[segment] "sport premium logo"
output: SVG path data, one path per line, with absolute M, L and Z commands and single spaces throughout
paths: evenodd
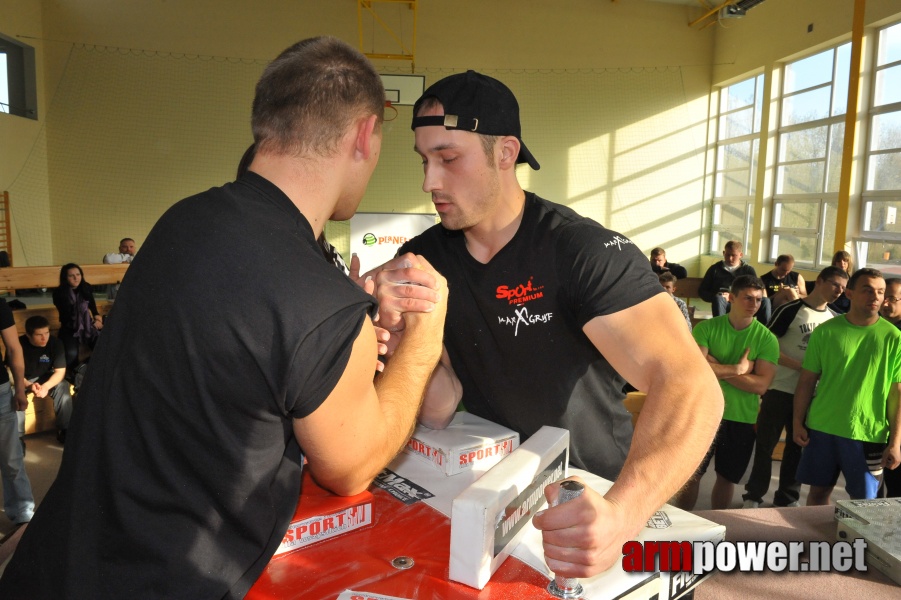
M 500 299 L 507 300 L 509 305 L 523 304 L 532 300 L 538 299 L 543 297 L 543 285 L 533 285 L 533 277 L 530 277 L 527 283 L 517 285 L 512 288 L 506 285 L 498 286 L 496 290 L 496 298 Z

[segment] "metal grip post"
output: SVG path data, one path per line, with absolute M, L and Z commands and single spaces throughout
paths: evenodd
M 548 584 L 547 589 L 550 594 L 558 598 L 567 599 L 575 599 L 580 597 L 583 592 L 583 588 L 577 578 L 566 578 L 561 576 L 557 576 Z M 580 496 L 584 491 L 584 484 L 570 480 L 566 480 L 561 483 L 557 500 L 554 504 L 554 506 L 567 502 Z

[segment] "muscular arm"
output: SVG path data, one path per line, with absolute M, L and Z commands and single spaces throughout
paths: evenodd
M 23 411 L 27 409 L 27 400 L 25 396 L 26 381 L 24 377 L 24 357 L 15 325 L 14 325 L 0 331 L 0 337 L 2 337 L 6 350 L 6 361 L 13 375 L 13 382 L 15 390 L 14 394 L 16 405 L 16 410 Z
M 619 477 L 604 498 L 588 490 L 578 499 L 547 510 L 532 522 L 543 532 L 545 555 L 548 565 L 555 573 L 573 577 L 583 577 L 597 574 L 622 558 L 622 545 L 642 529 L 651 515 L 683 486 L 696 469 L 712 440 L 723 413 L 723 398 L 719 386 L 685 326 L 678 309 L 667 294 L 662 293 L 628 309 L 592 319 L 582 328 L 587 336 L 623 377 L 648 394 L 634 433 L 631 449 Z M 649 336 L 634 324 L 654 322 L 668 335 Z
M 797 281 L 798 285 L 798 293 L 800 298 L 804 298 L 808 296 L 807 295 L 806 283 L 802 275 L 799 272 Z
M 704 346 L 699 346 L 700 351 L 707 361 L 709 366 L 718 380 L 732 379 L 753 371 L 755 364 L 747 358 L 751 348 L 746 348 L 738 363 L 732 364 L 724 364 L 719 362 L 716 358 L 709 354 L 709 349 Z
M 311 473 L 320 485 L 340 495 L 352 495 L 363 491 L 383 467 L 401 450 L 411 434 L 426 385 L 441 355 L 444 318 L 446 310 L 447 288 L 443 279 L 437 274 L 439 301 L 431 312 L 406 315 L 405 333 L 388 365 L 373 382 L 372 365 L 377 353 L 377 344 L 373 327 L 367 318 L 354 344 L 350 358 L 343 374 L 329 396 L 318 409 L 308 416 L 294 421 L 294 433 L 306 456 Z
M 755 365 L 753 371 L 740 376 L 728 379 L 728 383 L 741 390 L 759 395 L 763 394 L 769 389 L 776 372 L 776 364 L 761 359 L 755 361 Z
M 802 368 L 800 374 L 793 401 L 793 437 L 795 442 L 800 446 L 805 447 L 809 442 L 808 435 L 805 423 L 808 410 L 815 391 L 817 382 L 819 378 L 819 374 Z

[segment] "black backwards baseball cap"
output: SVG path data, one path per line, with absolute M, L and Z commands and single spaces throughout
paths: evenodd
M 447 129 L 463 130 L 491 136 L 514 136 L 520 141 L 520 150 L 516 163 L 527 163 L 535 170 L 540 169 L 540 165 L 522 141 L 518 102 L 510 89 L 500 81 L 485 75 L 470 70 L 465 73 L 451 75 L 435 83 L 428 88 L 414 105 L 411 129 L 427 126 L 443 126 Z M 437 116 L 416 116 L 424 100 L 434 96 L 442 105 L 446 114 Z

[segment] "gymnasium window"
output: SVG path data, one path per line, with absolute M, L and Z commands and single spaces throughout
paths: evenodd
M 771 261 L 781 254 L 792 254 L 799 266 L 817 269 L 828 266 L 833 252 L 840 171 L 844 138 L 844 115 L 846 111 L 851 44 L 842 45 L 784 65 L 781 91 L 779 97 L 779 125 L 776 138 L 775 186 L 772 215 L 771 243 L 769 249 Z
M 11 38 L 0 34 L 0 112 L 33 119 L 37 119 L 36 70 L 34 49 Z
M 867 265 L 895 274 L 901 273 L 901 226 L 899 220 L 901 209 L 901 22 L 878 31 L 876 64 L 871 95 L 872 99 L 868 114 L 868 133 L 866 155 L 866 168 L 861 207 L 861 237 L 858 248 Z
M 714 189 L 714 199 L 712 205 L 712 227 L 710 251 L 717 255 L 728 240 L 738 240 L 746 242 L 755 188 L 759 149 L 763 87 L 763 75 L 759 75 L 720 89 L 717 106 L 717 126 Z

